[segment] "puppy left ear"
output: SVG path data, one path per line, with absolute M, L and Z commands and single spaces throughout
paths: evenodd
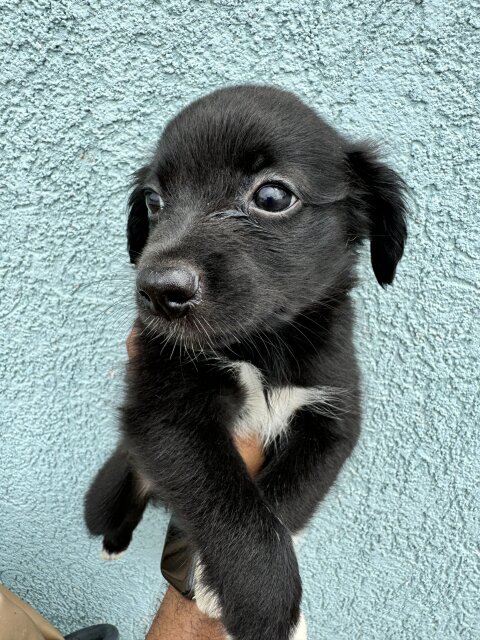
M 144 174 L 144 168 L 134 174 L 134 187 L 130 195 L 128 203 L 127 242 L 128 251 L 131 263 L 135 264 L 140 256 L 143 249 L 147 241 L 149 232 L 149 223 L 147 206 L 146 205 L 144 192 L 142 186 Z
M 407 237 L 406 216 L 406 184 L 396 172 L 381 161 L 375 148 L 364 145 L 350 147 L 347 151 L 347 158 L 350 171 L 351 196 L 353 201 L 354 214 L 357 218 L 357 227 L 360 237 L 369 237 L 371 246 L 371 261 L 373 270 L 377 280 L 382 287 L 393 282 L 397 265 L 403 254 Z

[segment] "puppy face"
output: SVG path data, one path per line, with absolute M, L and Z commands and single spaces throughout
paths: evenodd
M 201 347 L 216 347 L 289 322 L 304 311 L 335 296 L 337 289 L 352 286 L 356 244 L 365 239 L 371 238 L 373 268 L 380 284 L 391 283 L 406 237 L 401 179 L 390 169 L 377 160 L 373 150 L 348 143 L 294 95 L 271 87 L 244 86 L 220 90 L 189 105 L 167 125 L 150 163 L 138 171 L 130 203 L 128 234 L 130 258 L 137 266 L 137 302 L 141 318 L 153 331 Z

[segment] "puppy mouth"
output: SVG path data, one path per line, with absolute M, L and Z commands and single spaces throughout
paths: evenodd
M 211 322 L 201 315 L 192 303 L 187 312 L 171 318 L 165 316 L 152 313 L 139 301 L 137 305 L 140 319 L 144 327 L 143 333 L 152 339 L 157 340 L 164 346 L 170 344 L 173 349 L 177 346 L 186 350 L 199 351 L 205 353 L 213 353 L 222 347 L 227 345 L 233 341 L 232 335 L 222 333 L 219 329 L 213 327 Z
M 227 308 L 219 302 L 202 299 L 200 286 L 198 297 L 194 297 L 186 303 L 179 302 L 183 307 L 177 311 L 174 300 L 170 300 L 170 308 L 173 302 L 173 312 L 153 311 L 151 306 L 138 289 L 136 299 L 138 315 L 143 326 L 143 334 L 160 343 L 162 349 L 170 343 L 173 353 L 176 347 L 183 349 L 187 352 L 203 353 L 207 355 L 218 355 L 223 349 L 233 348 L 248 341 L 259 332 L 265 341 L 266 335 L 273 329 L 286 323 L 291 319 L 292 313 L 286 305 L 279 305 L 271 310 L 267 318 L 260 318 L 256 312 L 246 304 L 242 311 Z

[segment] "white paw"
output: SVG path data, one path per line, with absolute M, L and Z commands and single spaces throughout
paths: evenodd
M 105 561 L 112 561 L 117 560 L 122 557 L 125 553 L 125 551 L 124 551 L 117 553 L 111 553 L 104 548 L 102 548 L 102 550 L 100 554 L 101 559 Z
M 290 640 L 307 640 L 307 628 L 305 618 L 301 612 L 296 628 L 292 632 L 290 636 Z
M 201 562 L 197 560 L 194 576 L 194 584 L 195 600 L 198 607 L 202 613 L 211 618 L 222 618 L 222 609 L 217 594 L 205 584 L 204 577 L 204 568 Z

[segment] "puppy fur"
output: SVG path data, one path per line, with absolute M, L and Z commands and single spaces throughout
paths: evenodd
M 267 86 L 236 86 L 217 91 L 190 104 L 167 125 L 150 160 L 136 174 L 131 196 L 127 231 L 129 255 L 139 274 L 160 273 L 167 268 L 187 268 L 199 275 L 199 298 L 186 315 L 173 320 L 151 312 L 137 290 L 139 336 L 137 354 L 128 364 L 118 447 L 95 478 L 86 498 L 85 516 L 91 534 L 103 536 L 105 550 L 111 554 L 125 550 L 150 498 L 159 498 L 173 511 L 201 557 L 201 580 L 196 592 L 209 594 L 234 640 L 288 640 L 307 636 L 300 612 L 301 584 L 291 536 L 303 530 L 356 444 L 361 419 L 358 369 L 352 339 L 353 315 L 351 291 L 354 286 L 358 247 L 369 240 L 373 272 L 381 286 L 391 284 L 406 241 L 404 183 L 379 157 L 374 145 L 348 141 L 290 92 Z M 258 434 L 264 444 L 266 463 L 256 481 L 251 480 L 233 444 L 232 435 Z M 263 184 L 276 184 L 293 195 L 294 205 L 277 213 L 257 208 L 255 195 Z M 161 197 L 161 208 L 152 216 L 145 201 L 151 191 Z

